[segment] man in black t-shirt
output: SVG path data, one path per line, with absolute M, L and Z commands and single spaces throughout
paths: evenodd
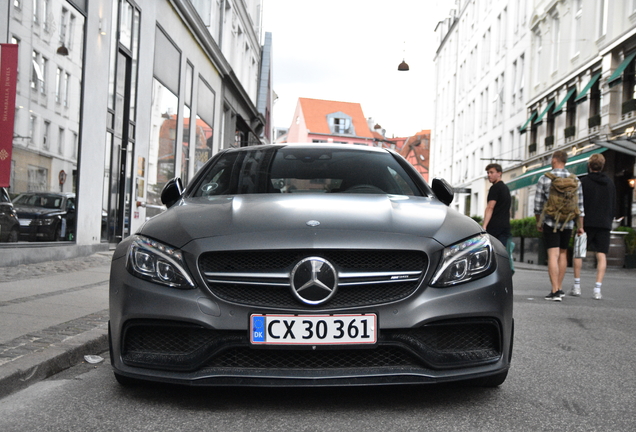
M 509 238 L 511 237 L 510 226 L 510 217 L 511 197 L 509 189 L 501 179 L 502 173 L 502 168 L 499 164 L 491 163 L 486 168 L 488 179 L 492 184 L 487 197 L 487 206 L 485 212 L 483 223 L 483 228 L 490 234 L 499 240 L 506 246 Z

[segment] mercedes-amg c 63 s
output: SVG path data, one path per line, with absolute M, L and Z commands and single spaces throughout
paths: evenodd
M 434 383 L 460 381 L 487 386 L 501 385 L 509 372 L 513 337 L 512 274 L 506 249 L 471 219 L 450 208 L 454 190 L 443 180 L 434 179 L 431 188 L 408 162 L 393 151 L 362 146 L 300 144 L 257 146 L 219 151 L 196 175 L 185 190 L 178 178 L 166 183 L 161 197 L 168 210 L 147 221 L 137 232 L 120 243 L 113 256 L 110 283 L 110 353 L 116 379 L 124 385 L 146 380 L 194 385 L 319 386 Z

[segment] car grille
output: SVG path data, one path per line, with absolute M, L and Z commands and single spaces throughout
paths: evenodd
M 420 251 L 382 250 L 283 250 L 272 251 L 210 252 L 201 254 L 198 262 L 200 271 L 208 287 L 213 294 L 224 300 L 242 305 L 280 308 L 311 309 L 316 307 L 303 304 L 292 295 L 290 285 L 290 274 L 294 266 L 301 260 L 307 257 L 317 256 L 325 259 L 332 263 L 338 272 L 339 282 L 338 291 L 334 297 L 320 306 L 330 308 L 356 307 L 378 305 L 404 299 L 413 293 L 421 283 L 428 263 L 427 255 Z
M 277 369 L 297 369 L 310 370 L 314 369 L 408 367 L 442 369 L 463 366 L 474 366 L 499 360 L 501 353 L 501 340 L 499 324 L 494 320 L 473 320 L 440 322 L 413 329 L 385 330 L 381 332 L 377 346 L 369 349 L 339 348 L 311 350 L 295 348 L 267 349 L 255 349 L 250 346 L 246 331 L 217 331 L 190 324 L 158 321 L 147 321 L 133 322 L 125 327 L 122 349 L 122 358 L 126 365 L 166 370 L 192 371 L 204 368 L 241 368 L 266 370 Z

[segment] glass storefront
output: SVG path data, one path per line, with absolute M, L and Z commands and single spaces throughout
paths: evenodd
M 18 213 L 20 228 L 19 242 L 42 241 L 73 241 L 75 236 L 75 217 L 77 185 L 81 102 L 83 68 L 85 16 L 69 2 L 61 0 L 49 0 L 44 3 L 46 7 L 37 7 L 39 2 L 15 1 L 10 8 L 11 18 L 9 22 L 10 43 L 18 44 L 18 73 L 10 184 L 7 190 Z

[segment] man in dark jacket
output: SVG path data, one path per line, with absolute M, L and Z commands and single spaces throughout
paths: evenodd
M 601 290 L 602 283 L 606 270 L 607 263 L 606 256 L 609 250 L 610 240 L 610 233 L 615 212 L 615 187 L 612 181 L 608 176 L 601 172 L 606 161 L 602 154 L 598 153 L 592 155 L 588 161 L 588 175 L 582 179 L 582 187 L 584 199 L 584 207 L 585 211 L 584 224 L 587 235 L 587 248 L 596 252 L 597 265 L 596 280 L 593 294 L 593 298 L 598 300 L 602 299 Z M 580 296 L 580 278 L 582 263 L 582 259 L 578 258 L 573 260 L 574 284 L 570 294 L 574 296 Z

